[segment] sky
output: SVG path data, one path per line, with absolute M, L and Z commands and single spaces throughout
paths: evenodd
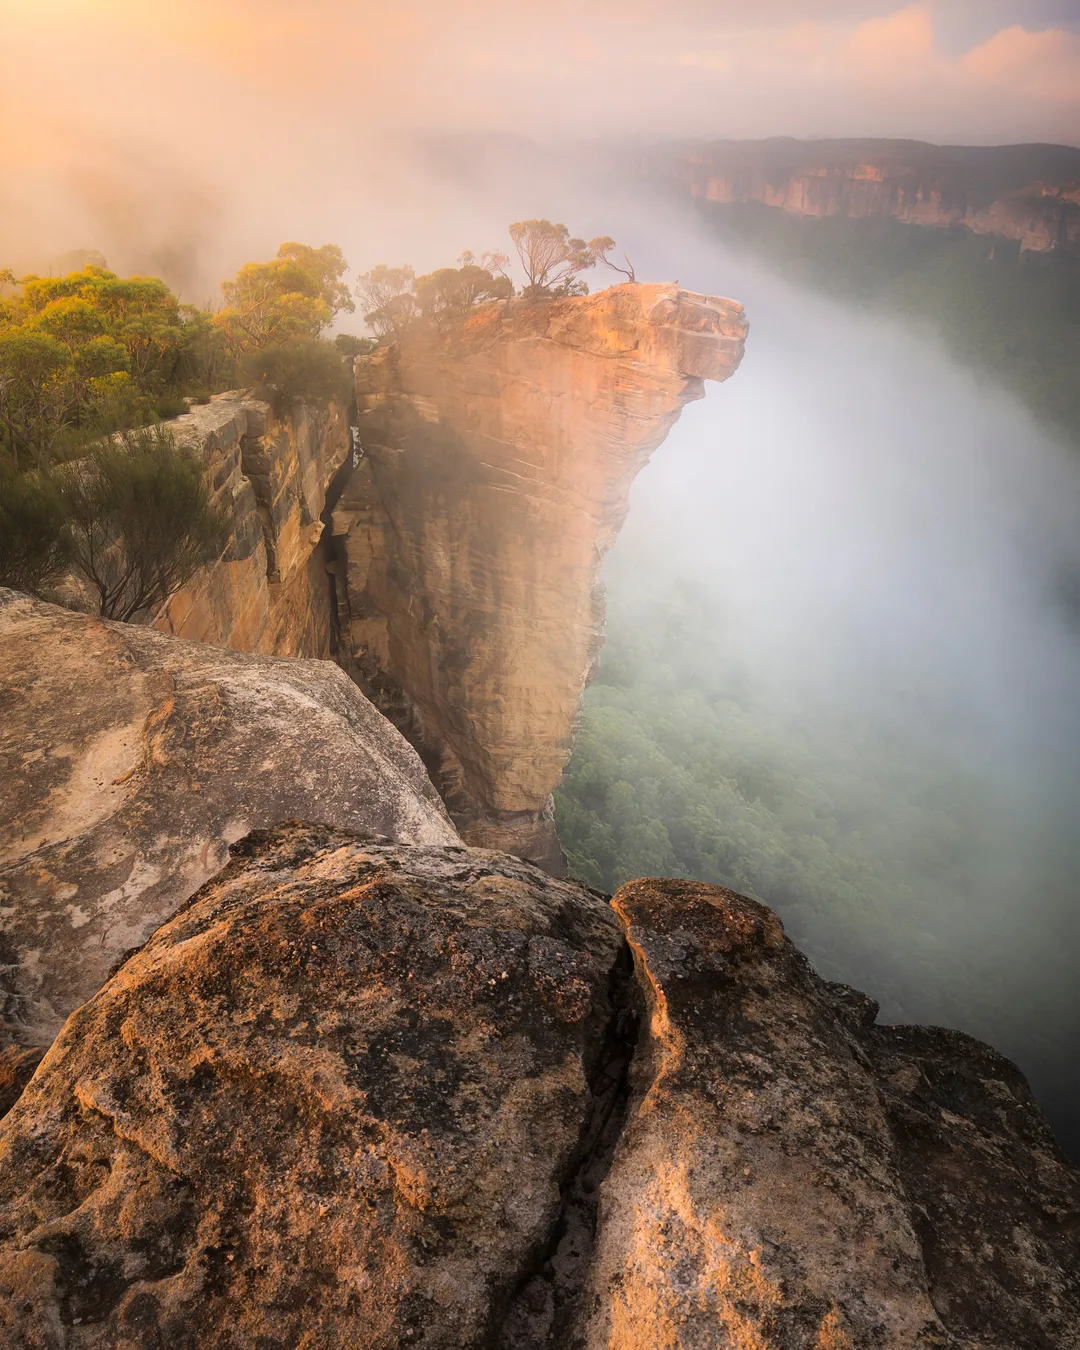
M 289 235 L 303 226 L 330 237 L 344 233 L 333 212 L 386 209 L 380 168 L 391 144 L 414 133 L 497 132 L 552 141 L 621 137 L 904 136 L 964 144 L 1048 140 L 1080 145 L 1080 0 L 755 0 L 547 0 L 543 5 L 482 0 L 201 0 L 0 0 L 0 264 L 27 267 L 72 248 L 99 247 L 118 266 L 158 268 L 190 288 L 261 241 L 260 220 Z M 213 258 L 200 273 L 189 261 L 199 252 Z

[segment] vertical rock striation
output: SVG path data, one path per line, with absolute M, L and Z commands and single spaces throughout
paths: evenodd
M 218 396 L 168 424 L 169 431 L 204 462 L 215 500 L 226 509 L 234 525 L 225 553 L 173 597 L 153 621 L 160 631 L 194 641 L 279 656 L 329 657 L 332 644 L 332 613 L 321 538 L 328 490 L 350 454 L 350 433 L 343 411 L 333 406 L 325 412 L 297 404 L 287 417 L 274 417 L 268 404 L 237 391 Z
M 915 141 L 867 140 L 802 141 L 779 137 L 761 141 L 717 141 L 679 150 L 660 146 L 645 153 L 640 169 L 647 178 L 670 183 L 694 198 L 717 203 L 757 203 L 807 217 L 891 218 L 909 224 L 940 228 L 956 227 L 1017 242 L 1022 252 L 1080 255 L 1080 149 L 1064 146 L 938 146 Z
M 739 364 L 748 327 L 740 304 L 663 285 L 625 284 L 594 295 L 535 306 L 494 304 L 476 313 L 456 337 L 387 348 L 356 362 L 363 458 L 333 516 L 347 659 L 365 690 L 418 747 L 464 836 L 470 843 L 501 848 L 558 870 L 562 862 L 550 815 L 550 801 L 569 752 L 572 723 L 599 644 L 604 616 L 598 570 L 625 517 L 631 482 L 690 401 L 702 397 L 704 380 L 725 380 Z

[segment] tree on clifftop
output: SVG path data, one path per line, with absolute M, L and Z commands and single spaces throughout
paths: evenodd
M 616 246 L 610 237 L 598 237 L 590 241 L 570 236 L 566 226 L 546 219 L 530 219 L 510 224 L 509 232 L 528 282 L 523 292 L 526 299 L 538 299 L 553 296 L 565 296 L 587 293 L 587 286 L 580 278 L 581 272 L 595 266 L 598 261 L 607 261 L 606 254 Z
M 342 277 L 348 266 L 339 248 L 330 244 L 317 249 L 294 243 L 284 243 L 275 259 L 262 263 L 248 263 L 241 267 L 233 280 L 221 283 L 227 306 L 214 316 L 213 323 L 222 333 L 230 354 L 235 360 L 248 351 L 293 340 L 315 340 L 338 312 L 355 308 Z
M 513 287 L 508 277 L 495 275 L 486 267 L 476 264 L 471 253 L 462 255 L 460 268 L 443 268 L 416 279 L 414 287 L 415 294 L 422 316 L 444 332 L 452 330 L 462 325 L 474 307 L 487 301 L 508 298 Z
M 379 339 L 388 338 L 400 340 L 417 314 L 417 306 L 413 290 L 415 275 L 412 266 L 391 267 L 385 264 L 379 264 L 360 276 L 356 284 L 356 292 L 365 307 L 364 319 Z

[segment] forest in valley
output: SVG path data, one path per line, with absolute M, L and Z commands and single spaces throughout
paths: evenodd
M 696 203 L 708 229 L 729 246 L 746 250 L 787 279 L 837 300 L 867 306 L 935 334 L 957 360 L 992 377 L 1027 405 L 1040 420 L 1080 445 L 1080 256 L 1021 252 L 1019 242 L 978 234 L 959 226 L 948 229 L 919 227 L 885 218 L 803 217 L 757 204 Z
M 1079 1129 L 1066 1081 L 1072 1071 L 1065 1024 L 1080 1017 L 1073 970 L 1080 936 L 1074 895 L 1080 852 L 1067 827 L 1047 817 L 1042 837 L 1016 821 L 991 762 L 948 751 L 951 730 L 915 699 L 892 721 L 835 697 L 813 705 L 761 681 L 723 607 L 724 578 L 689 580 L 693 568 L 648 588 L 626 560 L 609 581 L 608 635 L 595 678 L 586 692 L 568 770 L 556 797 L 556 821 L 572 874 L 607 892 L 639 875 L 692 877 L 732 887 L 776 907 L 790 935 L 824 976 L 863 986 L 881 1001 L 885 1020 L 950 1024 L 990 1040 L 1025 1065 L 1064 1135 L 1075 1141 Z M 1014 247 L 959 231 L 920 229 L 888 221 L 804 220 L 762 207 L 702 206 L 710 227 L 729 248 L 740 248 L 798 287 L 886 316 L 937 340 L 957 364 L 1015 394 L 1063 446 L 1080 445 L 1080 274 L 1073 259 L 1021 258 Z M 752 311 L 747 361 L 762 338 Z

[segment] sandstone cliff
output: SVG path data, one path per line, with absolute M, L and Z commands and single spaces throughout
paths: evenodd
M 538 306 L 490 306 L 474 315 L 459 338 L 387 348 L 356 362 L 362 458 L 333 515 L 347 661 L 367 692 L 419 748 L 463 836 L 472 843 L 499 847 L 557 869 L 562 863 L 550 815 L 550 799 L 569 753 L 572 722 L 601 638 L 603 615 L 598 569 L 624 518 L 632 479 L 664 438 L 687 401 L 703 396 L 703 380 L 725 380 L 739 364 L 748 327 L 739 304 L 662 285 L 625 284 L 597 294 Z
M 0 1047 L 9 1039 L 25 1045 L 48 1045 L 69 1012 L 99 989 L 116 957 L 140 943 L 227 860 L 229 842 L 258 827 L 296 816 L 372 830 L 411 842 L 452 843 L 457 837 L 415 753 L 332 662 L 246 656 L 211 646 L 177 641 L 141 627 L 104 621 L 0 591 L 0 917 Z
M 864 1350 L 1067 1350 L 1080 1344 L 1080 1178 L 1063 1160 L 1016 1069 L 960 1033 L 875 1026 L 872 1000 L 817 979 L 767 908 L 719 888 L 684 882 L 633 882 L 614 903 L 505 855 L 453 846 L 410 847 L 297 824 L 241 841 L 230 866 L 152 937 L 68 1023 L 0 1131 L 0 1325 L 4 1343 L 51 1350 L 237 1350 L 247 1346 L 547 1350 Z
M 161 631 L 190 640 L 278 656 L 329 656 L 331 652 L 331 602 L 325 557 L 320 547 L 328 489 L 350 455 L 350 434 L 344 413 L 333 406 L 326 412 L 298 405 L 286 418 L 274 418 L 268 405 L 239 391 L 217 396 L 167 425 L 174 435 L 204 462 L 216 502 L 226 508 L 234 527 L 225 554 L 173 597 L 153 623 Z
M 797 141 L 787 137 L 754 142 L 723 141 L 674 149 L 660 147 L 645 154 L 641 170 L 650 178 L 673 183 L 691 196 L 718 203 L 755 202 L 807 216 L 889 217 L 907 223 L 938 227 L 957 226 L 1019 242 L 1022 251 L 1080 253 L 1080 150 L 1062 146 L 961 147 L 888 140 Z

